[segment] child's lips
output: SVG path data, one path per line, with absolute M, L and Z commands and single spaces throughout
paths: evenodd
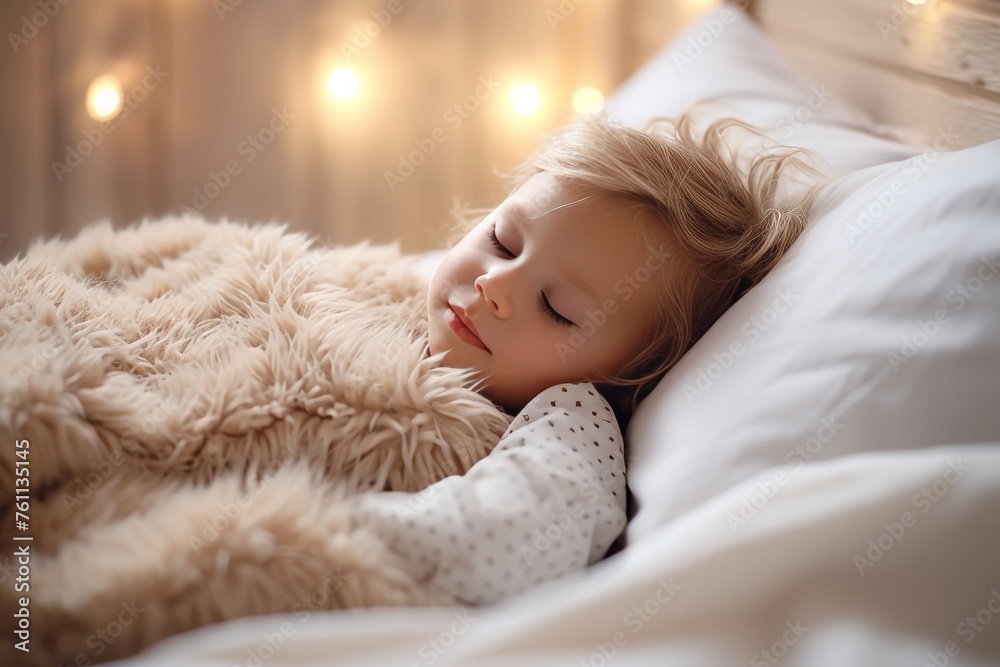
M 459 338 L 471 345 L 478 347 L 488 352 L 491 352 L 479 336 L 472 321 L 467 316 L 464 310 L 460 307 L 449 304 L 450 310 L 452 314 L 448 321 L 449 325 Z

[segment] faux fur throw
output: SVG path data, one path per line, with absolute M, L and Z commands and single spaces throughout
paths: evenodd
M 427 352 L 426 284 L 396 245 L 322 247 L 305 235 L 289 233 L 283 225 L 250 226 L 170 218 L 115 231 L 108 222 L 87 229 L 74 239 L 42 242 L 0 269 L 0 503 L 5 554 L 1 575 L 5 626 L 1 664 L 95 663 L 133 654 L 162 638 L 202 625 L 245 615 L 381 605 L 435 605 L 455 602 L 408 576 L 395 555 L 347 511 L 347 495 L 368 490 L 416 491 L 451 474 L 462 474 L 495 446 L 511 419 L 471 387 L 469 372 L 444 367 Z M 15 648 L 26 637 L 29 654 Z

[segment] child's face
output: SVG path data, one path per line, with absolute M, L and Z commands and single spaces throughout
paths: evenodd
M 614 375 L 645 344 L 654 321 L 656 292 L 667 251 L 653 223 L 637 214 L 637 209 L 608 198 L 590 197 L 586 202 L 574 203 L 591 192 L 542 172 L 530 178 L 463 239 L 443 259 L 429 286 L 429 341 L 431 354 L 446 352 L 445 365 L 476 370 L 487 379 L 480 392 L 514 413 L 541 391 L 558 383 L 600 380 L 599 371 Z M 651 241 L 647 242 L 642 233 L 644 226 Z M 464 318 L 477 334 L 461 323 Z M 494 232 L 502 248 L 494 245 Z

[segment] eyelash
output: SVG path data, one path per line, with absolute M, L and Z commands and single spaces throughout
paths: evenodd
M 511 258 L 515 256 L 507 248 L 502 245 L 498 238 L 496 234 L 496 228 L 495 223 L 491 228 L 489 235 L 489 238 L 493 246 L 502 253 Z
M 543 292 L 541 295 L 541 301 L 543 309 L 555 322 L 567 327 L 574 326 L 574 323 L 562 316 L 551 307 L 551 306 Z
M 542 309 L 552 320 L 561 325 L 569 327 L 575 325 L 572 321 L 564 317 L 554 310 L 543 292 L 540 296 L 540 302 Z M 499 240 L 496 234 L 496 227 L 494 223 L 488 236 L 491 243 L 496 249 L 509 258 L 513 258 L 514 254 L 507 249 Z

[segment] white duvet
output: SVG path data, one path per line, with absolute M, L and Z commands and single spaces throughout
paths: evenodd
M 1000 664 L 1000 442 L 857 455 L 806 465 L 776 484 L 776 469 L 728 490 L 592 568 L 490 608 L 448 609 L 383 609 L 293 614 L 242 619 L 178 635 L 117 666 L 188 665 L 193 667 L 307 665 L 618 666 L 707 665 L 860 666 L 864 665 L 971 666 Z

